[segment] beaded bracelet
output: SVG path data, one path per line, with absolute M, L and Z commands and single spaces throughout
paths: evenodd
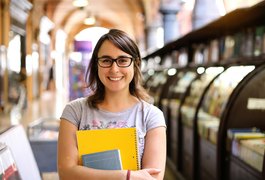
M 126 180 L 130 180 L 130 175 L 131 171 L 129 170 L 127 170 Z

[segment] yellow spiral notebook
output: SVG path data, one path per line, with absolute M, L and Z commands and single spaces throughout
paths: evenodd
M 140 170 L 140 165 L 138 151 L 138 141 L 136 128 L 116 128 L 112 129 L 107 129 L 85 130 L 81 130 L 77 131 L 77 143 L 78 145 L 79 159 L 82 164 L 82 155 L 109 150 L 118 149 L 120 150 L 122 165 L 124 170 Z

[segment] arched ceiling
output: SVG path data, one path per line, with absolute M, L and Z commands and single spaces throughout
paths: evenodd
M 89 5 L 82 9 L 74 7 L 72 4 L 72 0 L 28 0 L 33 3 L 32 13 L 33 29 L 38 30 L 41 17 L 44 15 L 48 17 L 54 24 L 53 32 L 59 29 L 61 29 L 67 34 L 68 42 L 71 42 L 76 34 L 77 34 L 82 30 L 91 26 L 83 24 L 83 22 L 89 12 L 96 17 L 96 22 L 95 26 L 110 28 L 115 28 L 122 29 L 135 38 L 136 42 L 143 45 L 145 41 L 146 28 L 154 23 L 159 19 L 161 19 L 159 11 L 160 2 L 178 1 L 178 0 L 89 0 Z M 217 0 L 224 3 L 227 10 L 231 5 L 232 2 L 238 6 L 242 0 Z M 262 0 L 244 0 L 247 2 L 256 3 Z M 179 0 L 181 2 L 191 2 L 190 1 Z M 191 0 L 198 2 L 202 2 L 199 0 Z M 183 22 L 182 27 L 185 26 L 185 22 Z M 188 21 L 185 18 L 184 21 Z
M 68 41 L 73 39 L 76 34 L 82 30 L 91 26 L 82 23 L 89 13 L 96 17 L 96 24 L 93 26 L 97 26 L 109 28 L 116 28 L 121 29 L 125 31 L 133 37 L 134 37 L 137 42 L 143 42 L 145 37 L 144 36 L 145 28 L 147 21 L 151 21 L 154 16 L 158 11 L 160 0 L 93 0 L 89 0 L 89 5 L 84 8 L 77 8 L 72 5 L 72 0 L 33 0 L 33 19 L 36 28 L 37 27 L 41 17 L 44 15 L 48 17 L 55 25 L 53 30 L 62 29 L 68 36 Z

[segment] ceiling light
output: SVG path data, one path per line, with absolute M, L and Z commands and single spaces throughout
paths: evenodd
M 88 0 L 73 0 L 73 5 L 76 7 L 84 7 L 88 5 Z
M 91 17 L 87 17 L 84 21 L 84 24 L 89 25 L 94 25 L 96 21 L 95 17 L 93 16 L 89 16 Z

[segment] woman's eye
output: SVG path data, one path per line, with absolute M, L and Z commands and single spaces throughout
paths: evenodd
M 128 61 L 129 60 L 125 58 L 121 58 L 120 60 L 119 58 L 119 63 L 127 63 Z
M 101 61 L 104 63 L 111 63 L 113 61 L 109 59 L 105 59 Z

